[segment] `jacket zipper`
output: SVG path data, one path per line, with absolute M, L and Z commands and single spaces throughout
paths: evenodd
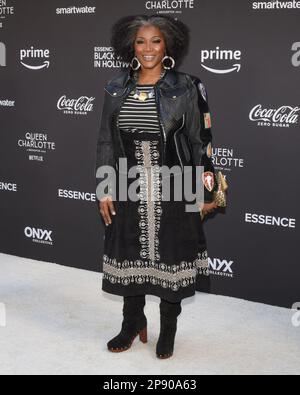
M 165 162 L 165 158 L 166 140 L 166 135 L 163 123 L 162 123 L 160 115 L 160 104 L 158 96 L 158 90 L 156 85 L 154 86 L 155 94 L 155 98 L 157 106 L 157 110 L 159 121 L 161 140 L 163 148 L 163 155 L 162 160 L 162 164 L 163 166 Z
M 173 136 L 175 144 L 177 155 L 179 159 L 181 166 L 182 172 L 183 170 L 183 166 L 181 158 L 179 153 L 178 146 L 176 138 L 176 134 L 183 128 L 185 121 L 185 114 L 183 114 L 183 121 L 181 126 L 175 131 Z
M 119 134 L 119 129 L 118 124 L 119 126 L 119 120 L 120 110 L 122 107 L 127 98 L 130 94 L 130 93 L 134 87 L 133 85 L 129 90 L 128 87 L 125 89 L 128 89 L 128 94 L 125 94 L 120 104 L 116 110 L 115 110 L 117 114 L 115 121 L 113 124 L 115 126 L 118 137 L 120 141 L 122 148 L 122 152 L 124 156 L 125 154 L 124 147 L 122 143 L 122 140 Z M 118 163 L 117 165 L 117 171 L 118 169 Z

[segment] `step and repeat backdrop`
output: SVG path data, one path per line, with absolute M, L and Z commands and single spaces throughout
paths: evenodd
M 299 126 L 300 104 L 299 90 L 300 82 L 300 1 L 202 0 L 111 0 L 107 2 L 100 0 L 0 0 L 0 233 L 0 252 L 101 272 L 104 228 L 96 203 L 94 169 L 97 136 L 100 123 L 105 83 L 124 65 L 114 56 L 110 41 L 110 27 L 119 17 L 132 14 L 168 14 L 185 22 L 190 27 L 191 37 L 188 54 L 179 70 L 198 76 L 206 86 L 212 118 L 213 144 L 213 158 L 216 169 L 222 170 L 230 186 L 227 209 L 206 219 L 204 223 L 207 237 L 211 277 L 211 292 L 276 305 L 289 307 L 300 300 L 300 273 L 298 216 L 299 210 L 299 171 L 298 156 L 300 144 Z

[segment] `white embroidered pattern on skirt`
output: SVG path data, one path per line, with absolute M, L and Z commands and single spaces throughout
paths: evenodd
M 139 201 L 138 212 L 140 215 L 139 227 L 141 232 L 139 239 L 141 246 L 140 255 L 142 259 L 148 259 L 154 261 L 160 259 L 159 248 L 159 242 L 158 233 L 160 226 L 160 221 L 162 213 L 161 200 L 161 191 L 160 168 L 158 163 L 159 155 L 159 151 L 157 148 L 159 141 L 148 141 L 134 140 L 135 146 L 135 156 L 137 160 L 137 168 L 139 172 L 139 184 L 140 188 L 139 195 Z
M 128 285 L 133 283 L 138 284 L 149 282 L 154 285 L 157 285 L 177 291 L 182 287 L 186 287 L 194 283 L 197 275 L 209 276 L 209 268 L 207 250 L 204 251 L 199 253 L 197 258 L 191 262 L 183 261 L 176 265 L 167 265 L 163 263 L 156 263 L 150 260 L 149 261 L 139 260 L 124 260 L 120 262 L 113 258 L 109 258 L 105 253 L 103 257 L 103 277 L 114 284 L 119 283 L 123 285 Z

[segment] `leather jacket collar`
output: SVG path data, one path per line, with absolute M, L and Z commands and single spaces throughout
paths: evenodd
M 185 95 L 190 87 L 189 84 L 184 76 L 184 74 L 172 69 L 169 70 L 167 69 L 165 74 L 161 79 L 157 81 L 156 86 L 160 92 L 163 97 L 176 99 L 183 95 Z M 124 93 L 131 89 L 136 85 L 136 81 L 133 76 L 133 73 L 131 69 L 126 69 L 120 71 L 114 78 L 109 81 L 105 87 L 105 90 L 112 96 L 117 98 L 122 97 Z M 161 115 L 164 117 L 168 117 L 171 115 L 163 114 Z
M 131 69 L 125 69 L 120 72 L 114 79 L 109 81 L 108 85 L 115 87 L 122 88 L 123 88 L 127 87 L 129 83 L 135 84 L 136 82 L 133 76 L 133 73 Z M 170 70 L 166 69 L 166 73 L 165 74 L 157 83 L 157 85 L 159 85 L 167 87 L 173 87 L 177 85 L 178 83 L 178 74 L 174 71 L 171 68 Z

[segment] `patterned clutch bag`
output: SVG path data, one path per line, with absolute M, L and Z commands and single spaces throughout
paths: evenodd
M 217 176 L 217 189 L 213 194 L 215 203 L 220 207 L 226 207 L 227 203 L 227 199 L 226 192 L 228 188 L 228 184 L 226 181 L 224 176 L 221 171 L 218 171 Z
M 213 193 L 213 197 L 216 204 L 220 207 L 226 207 L 227 203 L 227 199 L 226 192 L 228 188 L 228 184 L 224 176 L 221 171 L 217 171 L 216 178 L 217 188 Z M 201 221 L 202 220 L 204 219 L 205 214 L 202 213 L 202 210 L 200 210 Z

